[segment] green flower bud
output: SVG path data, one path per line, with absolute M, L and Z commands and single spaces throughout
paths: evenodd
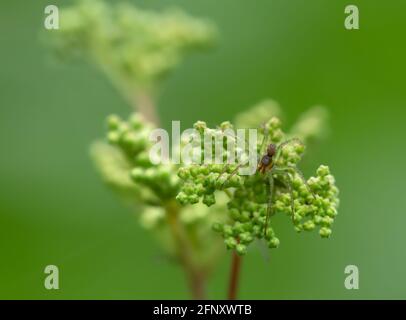
M 116 115 L 110 115 L 107 119 L 107 121 L 108 129 L 113 130 L 115 130 L 119 128 L 121 122 L 120 118 Z
M 334 218 L 337 214 L 337 210 L 333 207 L 331 207 L 327 209 L 326 214 L 331 217 Z
M 272 140 L 275 143 L 279 143 L 283 138 L 283 133 L 282 131 L 278 129 L 279 130 L 277 130 L 271 134 Z
M 333 224 L 334 220 L 335 219 L 330 218 L 332 217 L 326 216 L 322 218 L 322 224 L 327 227 L 331 226 Z
M 244 222 L 250 221 L 250 212 L 246 211 L 244 211 L 241 214 L 240 219 L 243 223 Z
M 302 154 L 304 152 L 305 148 L 305 146 L 301 144 L 295 144 L 294 149 L 294 151 L 298 154 Z
M 238 235 L 244 232 L 245 231 L 244 228 L 243 224 L 239 222 L 235 222 L 233 229 L 234 233 L 234 235 Z
M 316 225 L 320 225 L 322 221 L 322 217 L 318 215 L 314 216 L 313 220 Z
M 240 242 L 243 244 L 248 244 L 252 242 L 253 240 L 253 238 L 250 233 L 246 232 L 244 232 L 239 235 Z
M 146 152 L 141 152 L 135 157 L 134 161 L 135 165 L 142 167 L 147 167 L 151 166 L 151 164 L 148 153 Z
M 131 177 L 134 181 L 138 181 L 142 180 L 145 171 L 143 169 L 139 168 L 134 168 L 131 172 Z
M 193 195 L 189 195 L 188 200 L 190 204 L 194 204 L 199 202 L 199 198 L 198 195 L 192 194 Z
M 190 173 L 192 177 L 196 177 L 198 176 L 200 172 L 200 168 L 197 166 L 192 166 L 190 169 Z
M 198 196 L 202 196 L 206 190 L 202 184 L 197 184 L 195 187 L 194 191 Z M 208 197 L 207 201 L 209 201 L 207 202 L 212 204 L 206 204 L 209 206 L 215 203 L 215 200 L 214 195 L 211 193 L 206 193 L 208 194 L 204 195 Z M 214 201 L 213 203 L 210 202 Z M 209 198 L 212 197 L 212 199 Z
M 330 173 L 329 168 L 328 166 L 322 165 L 317 169 L 317 175 L 320 176 L 326 176 Z
M 134 132 L 129 131 L 124 133 L 123 133 L 121 137 L 121 143 L 132 152 L 138 152 L 144 148 L 146 144 L 146 142 L 141 138 L 134 133 Z
M 210 174 L 210 168 L 207 166 L 203 166 L 202 168 L 201 166 L 200 173 L 201 174 L 206 176 Z
M 237 254 L 241 256 L 246 254 L 247 250 L 247 247 L 246 246 L 242 244 L 238 244 L 236 247 L 236 250 Z
M 205 194 L 203 198 L 203 203 L 210 207 L 212 205 L 216 203 L 216 200 L 214 194 Z
M 303 225 L 303 229 L 307 231 L 310 231 L 314 229 L 315 227 L 315 225 L 313 221 L 306 221 Z
M 184 192 L 180 192 L 176 197 L 176 199 L 180 204 L 184 205 L 188 204 L 189 200 L 188 196 Z
M 226 224 L 223 228 L 224 235 L 230 237 L 233 235 L 233 228 L 231 226 L 227 225 Z
M 281 127 L 281 123 L 280 119 L 276 117 L 272 117 L 268 123 L 269 127 L 273 129 L 277 129 Z
M 236 221 L 239 221 L 241 216 L 238 210 L 234 208 L 232 210 L 231 208 L 229 212 L 231 217 L 231 218 Z
M 273 229 L 270 227 L 268 227 L 265 234 L 265 239 L 270 240 L 275 237 L 275 233 Z
M 233 127 L 233 126 L 229 121 L 225 121 L 221 123 L 220 126 L 221 130 L 232 129 Z
M 118 143 L 118 142 L 120 138 L 120 134 L 116 131 L 112 131 L 108 133 L 107 137 L 108 141 L 112 144 L 114 144 Z
M 259 236 L 263 234 L 263 228 L 259 227 L 261 226 L 255 225 L 252 228 L 252 233 L 256 236 L 258 237 Z
M 198 131 L 199 131 L 200 135 L 201 133 L 202 135 L 207 127 L 206 123 L 203 121 L 197 121 L 194 125 L 193 127 Z
M 245 222 L 247 223 L 243 223 L 243 226 L 244 230 L 250 233 L 253 233 L 254 226 L 253 225 L 251 222 Z
M 219 233 L 223 232 L 224 228 L 223 224 L 216 222 L 218 223 L 214 223 L 212 226 L 212 228 L 215 232 L 219 232 Z
M 231 237 L 227 238 L 226 237 L 225 241 L 224 241 L 227 248 L 228 249 L 232 249 L 236 248 L 237 244 L 237 240 L 235 238 Z
M 120 135 L 120 137 L 129 131 L 129 127 L 127 123 L 123 122 L 121 122 L 118 128 L 117 129 L 117 130 Z
M 143 124 L 145 121 L 141 115 L 142 114 L 136 113 L 132 115 L 131 116 L 129 120 L 129 124 L 133 129 L 138 130 L 138 129 L 142 128 Z
M 279 239 L 275 237 L 271 238 L 268 242 L 268 247 L 271 248 L 278 248 L 280 243 Z
M 331 229 L 330 229 L 326 227 L 322 227 L 319 231 L 320 236 L 324 238 L 328 238 L 331 234 L 332 233 Z
M 179 177 L 180 178 L 184 180 L 187 180 L 189 178 L 190 174 L 188 169 L 184 167 L 183 167 L 179 169 L 177 173 Z

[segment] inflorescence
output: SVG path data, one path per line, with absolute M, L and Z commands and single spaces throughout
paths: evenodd
M 210 46 L 215 38 L 216 31 L 213 25 L 208 21 L 194 18 L 177 9 L 167 10 L 160 13 L 140 9 L 126 3 L 110 4 L 104 1 L 92 0 L 78 0 L 75 5 L 60 10 L 60 19 L 62 23 L 60 30 L 48 37 L 56 53 L 62 58 L 70 58 L 83 57 L 96 64 L 118 87 L 146 87 L 150 88 L 165 75 L 176 67 L 189 52 Z
M 195 204 L 201 201 L 209 207 L 216 202 L 216 195 L 219 191 L 223 191 L 229 196 L 228 207 L 228 216 L 226 220 L 216 222 L 213 226 L 214 231 L 218 232 L 223 236 L 226 247 L 230 249 L 235 249 L 240 256 L 246 253 L 248 245 L 256 239 L 264 238 L 270 248 L 277 248 L 280 242 L 271 225 L 265 226 L 269 197 L 269 182 L 265 175 L 258 173 L 249 176 L 235 174 L 236 166 L 224 164 L 203 164 L 179 168 L 178 175 L 184 181 L 181 190 L 177 196 L 178 201 L 183 204 Z M 275 189 L 271 209 L 271 215 L 279 213 L 289 216 L 297 232 L 308 231 L 318 228 L 320 236 L 326 238 L 331 235 L 331 227 L 337 214 L 338 201 L 338 190 L 335 184 L 335 179 L 331 174 L 328 166 L 321 165 L 316 172 L 316 176 L 309 178 L 305 183 L 299 174 L 294 170 L 290 173 L 292 179 L 291 183 L 293 194 L 294 213 L 291 207 L 291 200 L 286 177 L 275 174 Z M 302 156 L 304 151 L 303 145 L 292 143 L 283 148 L 275 164 L 282 167 L 288 165 L 296 167 Z M 262 135 L 267 134 L 272 142 L 278 143 L 284 140 L 285 136 L 281 128 L 281 122 L 277 117 L 272 117 L 259 132 L 260 140 Z M 224 124 L 217 129 L 210 129 L 214 136 L 224 130 Z M 205 122 L 197 122 L 195 126 L 206 130 Z M 232 126 L 227 122 L 226 127 Z M 225 139 L 224 147 L 227 148 Z
M 126 4 L 92 0 L 77 0 L 76 4 L 60 10 L 61 28 L 56 32 L 47 32 L 47 38 L 57 55 L 62 58 L 84 58 L 99 68 L 137 111 L 126 120 L 114 115 L 108 118 L 106 139 L 92 143 L 91 154 L 105 182 L 133 206 L 134 211 L 138 214 L 142 226 L 152 232 L 165 254 L 181 263 L 192 279 L 205 279 L 224 250 L 221 237 L 212 230 L 221 234 L 227 247 L 242 255 L 246 253 L 248 245 L 258 239 L 264 239 L 270 248 L 279 247 L 279 241 L 272 227 L 272 218 L 265 228 L 269 198 L 269 180 L 260 173 L 246 176 L 235 174 L 236 165 L 217 164 L 197 165 L 152 163 L 149 154 L 152 146 L 149 138 L 151 131 L 159 122 L 155 112 L 154 103 L 161 80 L 175 68 L 190 52 L 211 46 L 216 38 L 216 29 L 209 21 L 192 17 L 179 10 L 166 10 L 159 13 L 142 9 Z M 327 166 L 319 166 L 315 176 L 304 181 L 294 169 L 290 174 L 292 179 L 289 185 L 285 176 L 274 173 L 275 188 L 272 204 L 272 214 L 285 214 L 290 218 L 297 232 L 318 229 L 321 237 L 329 237 L 339 203 L 338 190 Z M 287 135 L 281 130 L 281 121 L 276 117 L 282 113 L 277 103 L 271 100 L 266 100 L 235 116 L 234 126 L 238 128 L 259 128 L 259 142 L 265 134 L 276 144 L 292 137 L 300 138 L 308 146 L 326 136 L 327 111 L 321 107 L 314 107 L 302 115 Z M 288 165 L 296 167 L 303 156 L 304 145 L 291 143 L 285 147 L 276 159 L 276 165 L 282 167 Z M 214 139 L 223 135 L 224 130 L 234 128 L 230 122 L 223 122 L 218 128 L 209 129 L 205 122 L 199 121 L 194 126 L 200 135 L 208 134 Z M 294 207 L 292 212 L 289 186 L 292 186 Z M 203 145 L 195 146 L 202 153 Z M 262 128 L 261 122 L 270 119 Z M 227 140 L 222 147 L 227 151 Z M 260 145 L 253 147 L 259 153 Z M 225 150 L 224 155 L 231 155 Z

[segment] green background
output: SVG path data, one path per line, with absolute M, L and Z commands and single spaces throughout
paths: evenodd
M 163 86 L 159 104 L 163 125 L 169 128 L 170 120 L 181 120 L 185 127 L 200 119 L 212 125 L 232 118 L 239 111 L 265 98 L 273 98 L 282 105 L 288 126 L 310 105 L 325 104 L 330 112 L 331 133 L 325 143 L 315 151 L 305 170 L 308 175 L 321 163 L 329 164 L 341 192 L 341 204 L 331 239 L 322 241 L 316 233 L 296 234 L 287 219 L 279 219 L 275 227 L 282 241 L 280 248 L 271 252 L 270 262 L 266 262 L 255 247 L 243 260 L 240 298 L 292 299 L 296 298 L 313 299 L 406 298 L 405 210 L 404 187 L 406 92 L 405 84 L 406 66 L 406 1 L 349 1 L 360 8 L 360 31 L 344 30 L 344 8 L 348 1 L 310 0 L 206 0 L 196 1 L 150 0 L 133 2 L 144 8 L 163 8 L 174 4 L 194 15 L 209 18 L 217 24 L 221 35 L 216 49 L 206 54 L 194 55 L 178 68 Z M 65 5 L 72 1 L 51 1 L 1 0 L 0 9 L 0 298 L 74 299 L 93 298 L 114 299 L 189 298 L 181 271 L 163 258 L 151 236 L 139 226 L 136 218 L 102 183 L 90 159 L 88 148 L 91 142 L 104 134 L 104 118 L 113 112 L 126 116 L 131 109 L 99 72 L 87 64 L 61 65 L 53 62 L 46 47 L 39 40 L 44 18 L 44 7 L 48 4 Z M 209 286 L 210 298 L 225 298 L 230 256 L 227 252 L 214 273 Z M 46 291 L 43 286 L 44 267 L 53 263 L 60 268 L 60 291 Z M 360 273 L 360 290 L 344 289 L 344 267 L 351 264 L 358 265 Z

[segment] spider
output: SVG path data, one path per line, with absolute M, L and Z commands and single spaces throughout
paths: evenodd
M 285 182 L 290 196 L 290 202 L 292 214 L 292 220 L 294 220 L 294 202 L 291 171 L 295 171 L 298 175 L 314 198 L 316 197 L 310 189 L 301 171 L 295 165 L 279 166 L 276 164 L 279 157 L 284 147 L 285 147 L 291 143 L 297 143 L 304 146 L 301 140 L 297 138 L 293 138 L 286 140 L 278 145 L 274 143 L 269 143 L 266 149 L 266 152 L 262 151 L 267 143 L 267 135 L 264 135 L 262 143 L 259 152 L 263 155 L 259 157 L 256 172 L 267 176 L 269 183 L 269 188 L 268 201 L 265 225 L 264 226 L 264 236 L 267 236 L 267 228 L 270 218 L 274 213 L 272 209 L 275 180 L 274 175 L 277 174 L 284 176 L 287 178 Z M 239 168 L 244 164 L 240 163 L 230 174 L 223 184 L 238 172 Z M 217 179 L 219 179 L 227 170 L 226 166 L 223 171 Z

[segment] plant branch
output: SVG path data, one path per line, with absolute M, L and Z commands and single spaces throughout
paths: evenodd
M 193 299 L 200 300 L 205 299 L 206 273 L 195 266 L 192 260 L 193 251 L 190 246 L 190 242 L 183 226 L 179 220 L 179 207 L 176 202 L 171 201 L 165 205 L 166 216 L 176 248 L 176 253 L 183 268 L 186 275 L 191 294 Z M 133 108 L 139 112 L 147 121 L 152 123 L 157 126 L 159 125 L 159 119 L 153 97 L 148 91 L 137 90 L 131 95 L 127 95 L 129 101 Z
M 104 72 L 110 80 L 115 88 L 120 92 L 134 110 L 139 112 L 147 121 L 159 127 L 159 118 L 156 104 L 153 97 L 152 90 L 147 88 L 142 88 L 136 85 L 126 78 L 121 75 L 115 70 L 107 66 L 111 64 L 107 58 L 96 58 L 94 59 L 99 60 L 99 66 Z
M 159 119 L 157 114 L 156 105 L 153 98 L 152 94 L 150 94 L 144 91 L 140 90 L 139 90 L 130 98 L 130 102 L 134 109 L 141 113 L 147 121 L 148 121 L 158 126 L 159 124 Z
M 178 206 L 174 203 L 169 203 L 166 207 L 166 211 L 167 215 L 168 223 L 175 241 L 177 252 L 180 262 L 186 274 L 190 289 L 193 299 L 200 300 L 205 299 L 205 292 L 206 274 L 201 270 L 195 266 L 191 258 L 192 256 L 192 251 L 183 226 L 179 223 L 178 214 Z

